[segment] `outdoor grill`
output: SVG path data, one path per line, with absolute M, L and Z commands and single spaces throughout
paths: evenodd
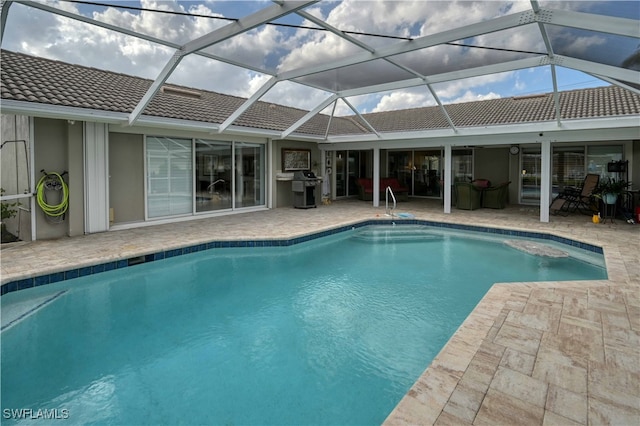
M 293 197 L 293 204 L 294 208 L 300 208 L 304 209 L 317 207 L 315 200 L 315 187 L 321 184 L 321 179 L 316 177 L 314 173 L 310 171 L 296 171 L 294 174 L 292 183 Z

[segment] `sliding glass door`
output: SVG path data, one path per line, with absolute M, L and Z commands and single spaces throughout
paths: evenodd
M 434 197 L 442 197 L 442 166 L 441 161 L 443 153 L 439 150 L 394 151 L 389 151 L 387 168 L 389 177 L 397 178 L 401 185 L 410 189 L 409 194 L 413 196 Z
M 192 153 L 191 146 L 193 142 L 189 139 L 183 139 L 160 137 L 148 137 L 146 143 L 147 191 L 147 217 L 151 218 L 187 214 L 192 213 L 192 199 L 193 195 L 192 184 Z
M 266 205 L 266 149 L 264 144 L 240 142 L 183 139 L 151 136 L 146 138 L 146 168 L 147 218 L 151 219 L 221 210 Z
M 336 197 L 342 197 L 356 195 L 358 192 L 356 181 L 361 175 L 361 151 L 336 151 L 334 170 L 336 178 Z

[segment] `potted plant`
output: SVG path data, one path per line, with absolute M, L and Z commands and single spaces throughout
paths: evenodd
M 15 217 L 18 211 L 14 208 L 19 204 L 16 202 L 12 203 L 2 202 L 0 205 L 0 220 L 1 242 L 8 242 L 12 240 L 13 235 L 9 234 L 6 228 L 5 220 Z M 0 195 L 4 194 L 5 190 L 2 188 L 0 188 Z
M 616 203 L 619 196 L 624 192 L 630 184 L 630 182 L 608 178 L 601 180 L 594 190 L 593 195 L 597 198 L 602 199 L 605 204 L 611 205 Z

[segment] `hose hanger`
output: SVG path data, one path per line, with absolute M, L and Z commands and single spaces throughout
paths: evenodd
M 44 174 L 40 179 L 36 187 L 36 197 L 38 206 L 42 209 L 46 216 L 54 219 L 58 222 L 62 221 L 69 205 L 69 188 L 63 177 L 69 173 L 66 170 L 61 173 L 53 172 L 46 172 L 44 169 L 40 172 Z M 51 197 L 52 193 L 58 193 L 58 198 L 59 202 L 56 205 L 47 199 Z

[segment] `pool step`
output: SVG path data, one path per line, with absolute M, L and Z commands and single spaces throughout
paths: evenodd
M 356 233 L 353 238 L 361 241 L 382 243 L 383 242 L 411 242 L 435 240 L 441 240 L 442 236 L 422 227 L 410 226 L 374 226 L 372 227 L 364 228 Z
M 68 290 L 63 290 L 53 294 L 33 299 L 29 299 L 23 302 L 19 302 L 8 306 L 3 306 L 2 309 L 0 332 L 2 332 L 42 309 L 61 296 L 65 294 Z

